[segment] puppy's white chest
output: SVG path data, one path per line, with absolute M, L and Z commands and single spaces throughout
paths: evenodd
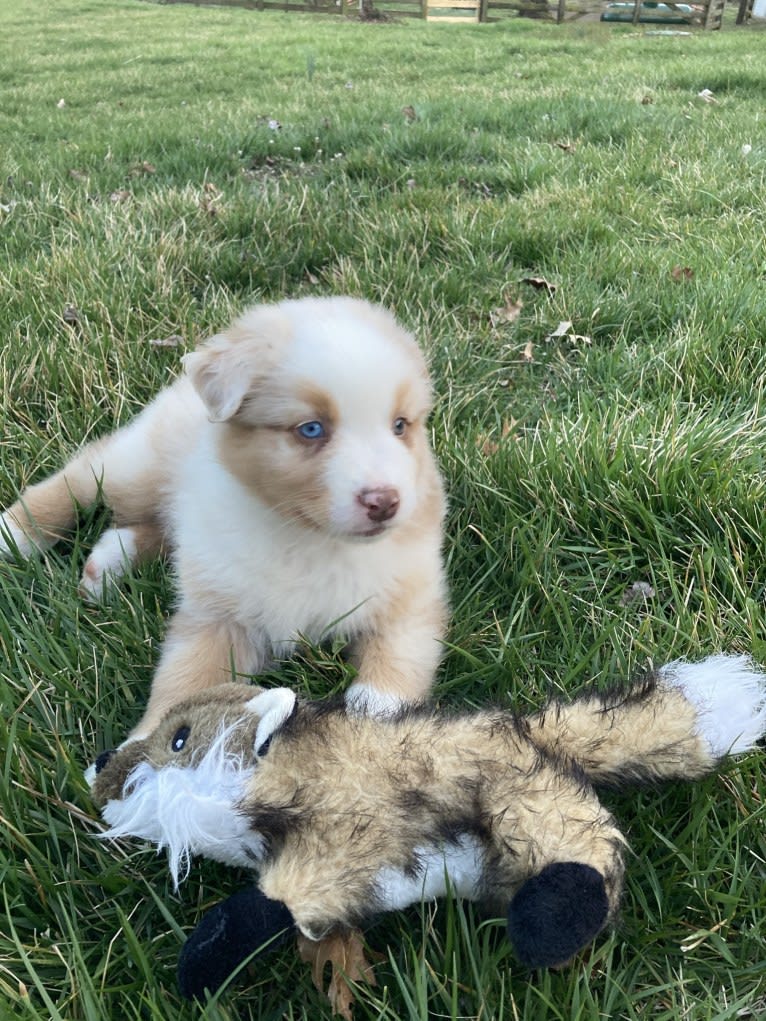
M 249 495 L 220 465 L 207 461 L 204 480 L 194 476 L 194 494 L 181 492 L 176 508 L 176 564 L 182 596 L 203 613 L 211 610 L 241 622 L 247 629 L 264 633 L 278 655 L 303 637 L 316 642 L 338 633 L 349 637 L 363 629 L 380 598 L 391 591 L 399 565 L 387 539 L 372 541 L 340 541 L 283 519 Z

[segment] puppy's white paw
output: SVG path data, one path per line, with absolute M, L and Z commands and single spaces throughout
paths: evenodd
M 38 550 L 44 547 L 33 542 L 6 511 L 0 517 L 0 557 L 10 558 L 16 550 L 26 559 Z
M 105 532 L 93 549 L 85 564 L 83 573 L 79 586 L 79 592 L 82 598 L 91 603 L 100 602 L 128 571 L 136 555 L 136 543 L 133 530 L 129 528 L 115 528 Z
M 380 691 L 371 685 L 361 682 L 354 682 L 347 690 L 345 700 L 348 711 L 355 715 L 366 715 L 381 718 L 394 715 L 409 703 L 395 694 Z

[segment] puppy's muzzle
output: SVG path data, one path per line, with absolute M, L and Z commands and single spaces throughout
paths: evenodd
M 394 517 L 400 507 L 400 498 L 398 490 L 392 487 L 382 487 L 382 488 L 362 490 L 357 497 L 358 502 L 366 509 L 368 519 L 375 523 L 381 523 L 389 520 Z

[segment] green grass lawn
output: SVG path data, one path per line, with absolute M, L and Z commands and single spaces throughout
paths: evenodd
M 351 293 L 387 303 L 423 338 L 438 393 L 432 435 L 452 493 L 446 549 L 453 595 L 453 625 L 436 695 L 446 704 L 500 702 L 537 707 L 548 694 L 620 677 L 646 662 L 732 649 L 766 660 L 763 545 L 766 429 L 766 35 L 729 26 L 722 33 L 670 36 L 599 24 L 548 25 L 517 20 L 485 26 L 384 23 L 113 0 L 5 0 L 0 45 L 0 401 L 0 504 L 63 462 L 75 445 L 124 421 L 177 369 L 181 354 L 250 302 L 313 293 Z M 203 909 L 245 882 L 247 876 L 201 861 L 176 895 L 163 860 L 137 845 L 103 845 L 81 772 L 97 750 L 120 739 L 139 716 L 172 597 L 172 581 L 162 564 L 142 571 L 107 608 L 87 608 L 75 594 L 82 558 L 104 520 L 94 513 L 68 546 L 36 562 L 0 564 L 0 877 L 0 1016 L 55 1021 L 320 1018 L 329 1014 L 294 953 L 286 949 L 204 1010 L 180 1002 L 173 976 L 179 947 Z M 356 1019 L 736 1019 L 766 1014 L 764 778 L 757 754 L 697 786 L 608 796 L 631 840 L 628 883 L 620 925 L 566 971 L 528 975 L 506 947 L 502 922 L 454 902 L 388 917 L 369 932 L 370 946 L 385 953 L 376 988 L 360 991 Z M 284 668 L 288 683 L 316 697 L 342 688 L 347 679 L 334 651 L 317 651 Z

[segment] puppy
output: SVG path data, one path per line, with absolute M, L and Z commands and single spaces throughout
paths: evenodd
M 80 587 L 85 597 L 97 597 L 132 565 L 168 549 L 174 559 L 179 601 L 166 634 L 145 714 L 130 736 L 138 739 L 152 732 L 170 705 L 239 674 L 257 673 L 273 660 L 290 654 L 302 638 L 317 642 L 339 635 L 348 640 L 358 676 L 347 694 L 352 707 L 383 714 L 404 701 L 421 699 L 429 691 L 438 662 L 445 620 L 445 587 L 441 552 L 444 488 L 425 430 L 432 395 L 424 359 L 415 341 L 386 310 L 354 298 L 305 298 L 254 308 L 184 359 L 185 372 L 123 428 L 84 447 L 59 473 L 31 487 L 0 518 L 0 550 L 27 555 L 50 546 L 75 525 L 77 509 L 102 499 L 113 513 L 114 525 L 99 539 L 86 563 Z

